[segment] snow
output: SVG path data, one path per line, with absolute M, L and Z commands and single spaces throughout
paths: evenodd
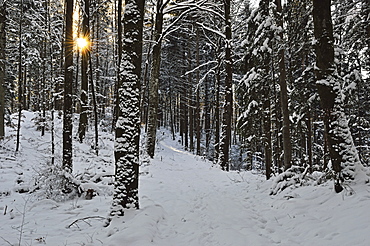
M 58 201 L 44 196 L 45 183 L 32 193 L 27 192 L 21 193 L 15 191 L 20 187 L 32 191 L 36 179 L 49 163 L 50 155 L 50 135 L 40 136 L 32 120 L 36 116 L 29 112 L 24 112 L 21 141 L 21 152 L 14 154 L 15 129 L 6 128 L 7 137 L 0 144 L 0 245 L 93 245 L 116 246 L 120 245 L 137 246 L 157 245 L 162 246 L 207 246 L 228 245 L 233 246 L 256 245 L 336 245 L 370 245 L 370 214 L 368 210 L 370 203 L 370 186 L 362 184 L 354 184 L 338 194 L 333 191 L 332 182 L 316 185 L 288 188 L 273 197 L 269 195 L 275 180 L 265 181 L 263 174 L 252 172 L 223 172 L 204 159 L 183 150 L 177 141 L 172 141 L 165 130 L 160 136 L 155 158 L 150 163 L 140 167 L 140 210 L 127 210 L 125 216 L 120 218 L 114 217 L 108 228 L 104 226 L 112 204 L 114 167 L 113 160 L 113 138 L 109 132 L 100 132 L 100 156 L 93 155 L 95 151 L 90 149 L 89 141 L 93 142 L 92 131 L 87 132 L 86 143 L 74 142 L 74 178 L 80 178 L 84 188 L 98 191 L 91 200 L 81 197 L 66 201 Z M 57 156 L 61 156 L 61 118 L 56 118 Z M 57 163 L 62 161 L 57 157 Z

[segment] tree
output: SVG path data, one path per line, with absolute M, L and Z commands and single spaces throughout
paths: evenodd
M 282 109 L 283 123 L 282 131 L 283 137 L 284 161 L 284 165 L 285 169 L 291 168 L 291 159 L 292 151 L 291 147 L 290 128 L 290 124 L 288 102 L 288 97 L 286 76 L 285 59 L 285 51 L 283 37 L 283 24 L 282 7 L 281 0 L 276 0 L 278 25 L 282 29 L 280 33 L 280 38 L 279 57 L 279 77 L 280 93 L 281 111 Z
M 82 35 L 83 36 L 79 37 L 80 44 L 78 44 L 82 55 L 81 60 L 81 95 L 80 99 L 81 105 L 81 109 L 79 125 L 78 131 L 79 137 L 79 141 L 82 142 L 85 137 L 87 124 L 88 124 L 88 113 L 89 109 L 88 100 L 88 65 L 90 53 L 89 54 L 90 46 L 90 32 L 89 21 L 90 17 L 89 10 L 90 7 L 89 0 L 84 0 L 84 5 L 83 3 L 84 8 L 82 12 Z
M 111 215 L 124 216 L 124 209 L 134 208 L 139 209 L 138 187 L 139 175 L 139 148 L 140 126 L 140 77 L 141 71 L 142 49 L 143 22 L 144 8 L 144 0 L 125 0 L 124 27 L 124 36 L 122 60 L 120 66 L 120 77 L 121 81 L 118 82 L 118 116 L 116 125 L 115 148 L 114 152 L 115 156 L 115 180 L 113 201 Z
M 2 0 L 0 0 L 0 139 L 2 139 L 5 135 L 4 125 L 5 103 L 5 89 L 4 87 L 5 83 L 5 58 L 6 36 L 5 32 L 6 18 L 6 2 Z
M 147 151 L 148 155 L 152 158 L 154 157 L 155 146 L 156 140 L 157 122 L 158 106 L 159 94 L 158 96 L 159 78 L 160 74 L 161 52 L 162 33 L 163 23 L 163 10 L 168 2 L 163 3 L 163 0 L 157 0 L 156 9 L 155 25 L 153 39 L 154 44 L 152 50 L 152 62 L 150 74 L 149 85 L 149 105 L 148 114 Z
M 354 179 L 356 175 L 356 168 L 361 165 L 359 159 L 350 131 L 343 106 L 341 86 L 339 77 L 336 71 L 334 60 L 334 47 L 333 28 L 331 14 L 331 0 L 313 0 L 313 7 L 314 33 L 316 40 L 315 46 L 316 58 L 316 77 L 317 79 L 316 84 L 320 98 L 321 105 L 324 111 L 324 124 L 332 167 L 338 179 Z
M 71 173 L 73 168 L 72 159 L 72 123 L 73 105 L 72 101 L 73 75 L 73 17 L 73 10 L 74 0 L 66 0 L 65 23 L 64 57 L 65 61 L 64 66 L 64 89 L 63 126 L 63 168 L 66 172 Z
M 220 165 L 223 170 L 229 171 L 229 152 L 231 141 L 231 134 L 233 111 L 233 106 L 232 75 L 232 69 L 233 65 L 231 55 L 232 42 L 231 19 L 230 11 L 231 5 L 231 0 L 224 0 L 225 34 L 225 68 L 226 72 L 225 83 L 225 104 L 223 114 L 222 123 L 222 127 L 220 145 L 220 152 L 219 159 Z

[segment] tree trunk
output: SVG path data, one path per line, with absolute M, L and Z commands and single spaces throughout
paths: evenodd
M 151 70 L 150 74 L 149 87 L 149 102 L 148 121 L 147 144 L 147 153 L 152 159 L 154 156 L 156 140 L 157 122 L 159 97 L 158 93 L 159 83 L 160 68 L 161 56 L 161 40 L 163 21 L 163 0 L 158 0 L 156 8 L 157 8 L 155 23 L 154 40 Z
M 78 133 L 79 137 L 79 141 L 82 143 L 84 139 L 86 134 L 86 130 L 88 122 L 88 113 L 89 109 L 88 100 L 88 68 L 90 44 L 89 11 L 89 0 L 84 0 L 84 9 L 82 12 L 83 19 L 82 22 L 82 38 L 86 40 L 88 44 L 86 47 L 80 47 L 81 57 L 81 94 L 80 98 L 81 108 L 79 123 Z
M 5 59 L 6 37 L 5 33 L 6 17 L 6 2 L 2 1 L 0 5 L 0 140 L 4 138 L 5 134 L 4 118 L 5 108 L 5 87 L 4 89 L 5 81 Z
M 17 134 L 16 147 L 16 151 L 19 151 L 20 139 L 21 118 L 22 114 L 22 102 L 24 95 L 24 91 L 22 90 L 23 86 L 22 67 L 22 40 L 22 35 L 23 15 L 23 0 L 21 0 L 21 9 L 19 25 L 19 34 L 18 34 L 20 38 L 18 50 L 19 51 L 18 68 L 18 115 Z
M 99 136 L 98 127 L 98 117 L 99 119 L 98 112 L 97 102 L 96 93 L 96 87 L 94 83 L 93 76 L 91 53 L 89 51 L 88 53 L 89 61 L 90 79 L 90 84 L 92 96 L 93 106 L 94 122 L 94 126 L 95 140 L 94 147 L 96 155 L 100 154 L 99 153 L 99 147 L 98 140 Z M 87 1 L 89 0 L 84 0 Z
M 217 65 L 215 79 L 215 112 L 214 116 L 215 120 L 215 138 L 214 142 L 215 150 L 215 155 L 214 157 L 216 161 L 219 159 L 220 141 L 220 92 L 221 74 L 220 76 L 221 70 L 221 62 L 219 54 L 220 54 L 220 43 L 218 40 L 217 45 L 218 43 L 217 48 L 216 54 L 217 60 Z
M 113 112 L 112 129 L 114 130 L 118 116 L 119 106 L 118 93 L 119 81 L 121 81 L 120 76 L 120 69 L 122 57 L 122 21 L 123 23 L 122 16 L 122 0 L 118 0 L 117 5 L 117 47 L 118 58 L 117 65 L 117 75 L 116 82 L 114 88 L 114 96 L 115 100 Z
M 201 129 L 200 110 L 200 74 L 199 69 L 197 69 L 196 74 L 196 84 L 197 82 L 196 89 L 196 97 L 195 102 L 196 100 L 195 117 L 195 118 L 196 138 L 197 139 L 196 144 L 196 153 L 197 155 L 201 155 Z M 200 63 L 200 57 L 199 38 L 199 29 L 197 29 L 196 32 L 196 66 L 199 67 Z
M 231 135 L 233 108 L 232 73 L 232 65 L 231 50 L 232 42 L 231 19 L 230 12 L 231 4 L 231 0 L 224 0 L 225 22 L 226 27 L 225 30 L 226 41 L 225 48 L 225 68 L 226 72 L 225 83 L 225 100 L 222 124 L 222 134 L 220 144 L 220 159 L 219 159 L 222 170 L 229 171 L 229 165 L 230 167 L 229 158 L 229 152 L 231 140 Z
M 63 168 L 66 172 L 71 173 L 73 169 L 72 158 L 72 123 L 73 105 L 72 101 L 73 75 L 73 18 L 73 10 L 74 0 L 66 0 L 66 14 L 65 18 L 66 22 L 65 29 L 65 36 L 64 45 L 65 49 L 64 80 L 64 106 L 63 111 L 64 115 L 63 120 Z
M 356 166 L 361 166 L 357 151 L 354 145 L 344 110 L 343 105 L 340 81 L 337 75 L 334 60 L 334 47 L 333 28 L 331 16 L 331 0 L 313 0 L 313 7 L 314 31 L 316 41 L 315 47 L 316 57 L 316 73 L 317 81 L 316 83 L 322 107 L 324 111 L 324 124 L 328 145 L 329 153 L 333 170 L 335 171 L 339 178 L 350 179 L 354 179 L 356 174 Z
M 288 104 L 287 81 L 286 80 L 285 57 L 285 53 L 283 37 L 283 33 L 281 30 L 280 34 L 281 42 L 281 46 L 279 49 L 279 71 L 280 99 L 283 118 L 283 123 L 282 132 L 283 136 L 284 164 L 285 170 L 291 167 L 292 163 L 291 164 L 292 148 L 291 146 L 290 127 L 289 111 Z M 282 9 L 281 0 L 276 0 L 277 9 L 278 15 L 278 24 L 283 30 L 283 24 Z
M 142 46 L 143 26 L 144 4 L 144 0 L 126 0 L 125 3 L 126 8 L 124 16 L 124 39 L 122 58 L 120 73 L 120 80 L 118 84 L 118 91 L 119 95 L 118 100 L 118 115 L 116 127 L 115 144 L 115 182 L 112 208 L 111 215 L 124 216 L 124 209 L 134 208 L 139 209 L 138 187 L 139 183 L 139 150 L 140 128 L 140 81 L 142 54 Z
M 193 85 L 192 76 L 190 72 L 188 75 L 188 85 L 189 89 L 188 98 L 188 104 L 189 124 L 189 143 L 190 151 L 194 153 L 194 109 L 193 90 Z M 190 38 L 188 39 L 187 56 L 187 70 L 190 71 L 191 69 L 191 60 L 190 43 Z

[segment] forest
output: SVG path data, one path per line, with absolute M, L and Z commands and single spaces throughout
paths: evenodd
M 75 149 L 85 143 L 96 158 L 105 154 L 105 141 L 110 135 L 114 145 L 107 161 L 115 168 L 106 175 L 115 179 L 106 227 L 113 218 L 123 216 L 127 210 L 140 208 L 139 185 L 142 170 L 159 157 L 161 139 L 169 137 L 186 152 L 211 163 L 226 173 L 251 171 L 263 175 L 266 182 L 272 179 L 269 195 L 276 195 L 289 187 L 329 183 L 336 193 L 351 190 L 351 184 L 369 184 L 370 148 L 370 5 L 369 0 L 262 0 L 258 1 L 240 0 L 0 0 L 0 137 L 1 163 L 7 163 L 6 155 L 21 156 L 24 143 L 25 115 L 34 115 L 32 121 L 44 142 L 48 143 L 46 160 L 52 173 L 56 174 L 51 193 L 44 198 L 65 201 L 84 194 L 91 196 L 97 192 L 94 188 L 84 186 L 84 177 L 77 172 Z

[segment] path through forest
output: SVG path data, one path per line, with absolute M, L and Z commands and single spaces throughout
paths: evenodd
M 150 172 L 155 179 L 145 179 L 142 190 L 143 194 L 156 197 L 165 211 L 164 219 L 158 225 L 158 233 L 153 241 L 158 245 L 178 245 L 179 241 L 186 245 L 272 245 L 280 242 L 271 237 L 271 233 L 277 229 L 278 225 L 275 219 L 270 223 L 261 212 L 269 205 L 260 200 L 261 209 L 256 209 L 253 197 L 249 197 L 249 189 L 259 190 L 258 177 L 235 172 L 227 173 L 220 173 L 219 169 L 210 166 L 209 162 L 204 161 L 200 158 L 175 148 L 162 141 L 159 145 L 162 149 L 153 164 L 154 166 Z M 145 187 L 149 184 L 148 188 L 156 185 L 155 195 L 145 191 Z M 250 178 L 253 178 L 255 182 L 251 182 Z M 261 191 L 268 198 L 265 192 Z
M 289 188 L 275 196 L 268 195 L 274 180 L 266 181 L 264 175 L 251 172 L 224 172 L 207 161 L 184 150 L 181 145 L 164 134 L 159 142 L 155 157 L 148 165 L 140 167 L 140 210 L 128 210 L 123 217 L 113 219 L 109 227 L 104 227 L 104 219 L 109 213 L 112 201 L 114 164 L 112 159 L 113 147 L 113 136 L 102 132 L 100 156 L 95 156 L 88 143 L 74 143 L 74 165 L 76 176 L 84 178 L 83 186 L 98 191 L 94 199 L 88 200 L 83 196 L 65 202 L 46 199 L 43 195 L 51 180 L 46 175 L 44 168 L 48 171 L 49 156 L 47 139 L 51 136 L 39 137 L 32 120 L 33 115 L 26 113 L 23 124 L 21 152 L 12 156 L 13 139 L 11 130 L 7 134 L 8 138 L 0 153 L 0 245 L 18 245 L 21 239 L 21 245 L 34 245 L 38 242 L 55 246 L 74 245 L 97 246 L 235 246 L 258 245 L 307 246 L 315 245 L 338 246 L 369 245 L 370 239 L 369 228 L 370 186 L 362 184 L 348 186 L 344 192 L 337 194 L 333 191 L 331 181 L 321 185 L 313 185 Z M 61 124 L 57 123 L 56 140 L 60 142 Z M 40 186 L 35 190 L 35 180 Z M 31 194 L 23 191 L 34 190 Z

